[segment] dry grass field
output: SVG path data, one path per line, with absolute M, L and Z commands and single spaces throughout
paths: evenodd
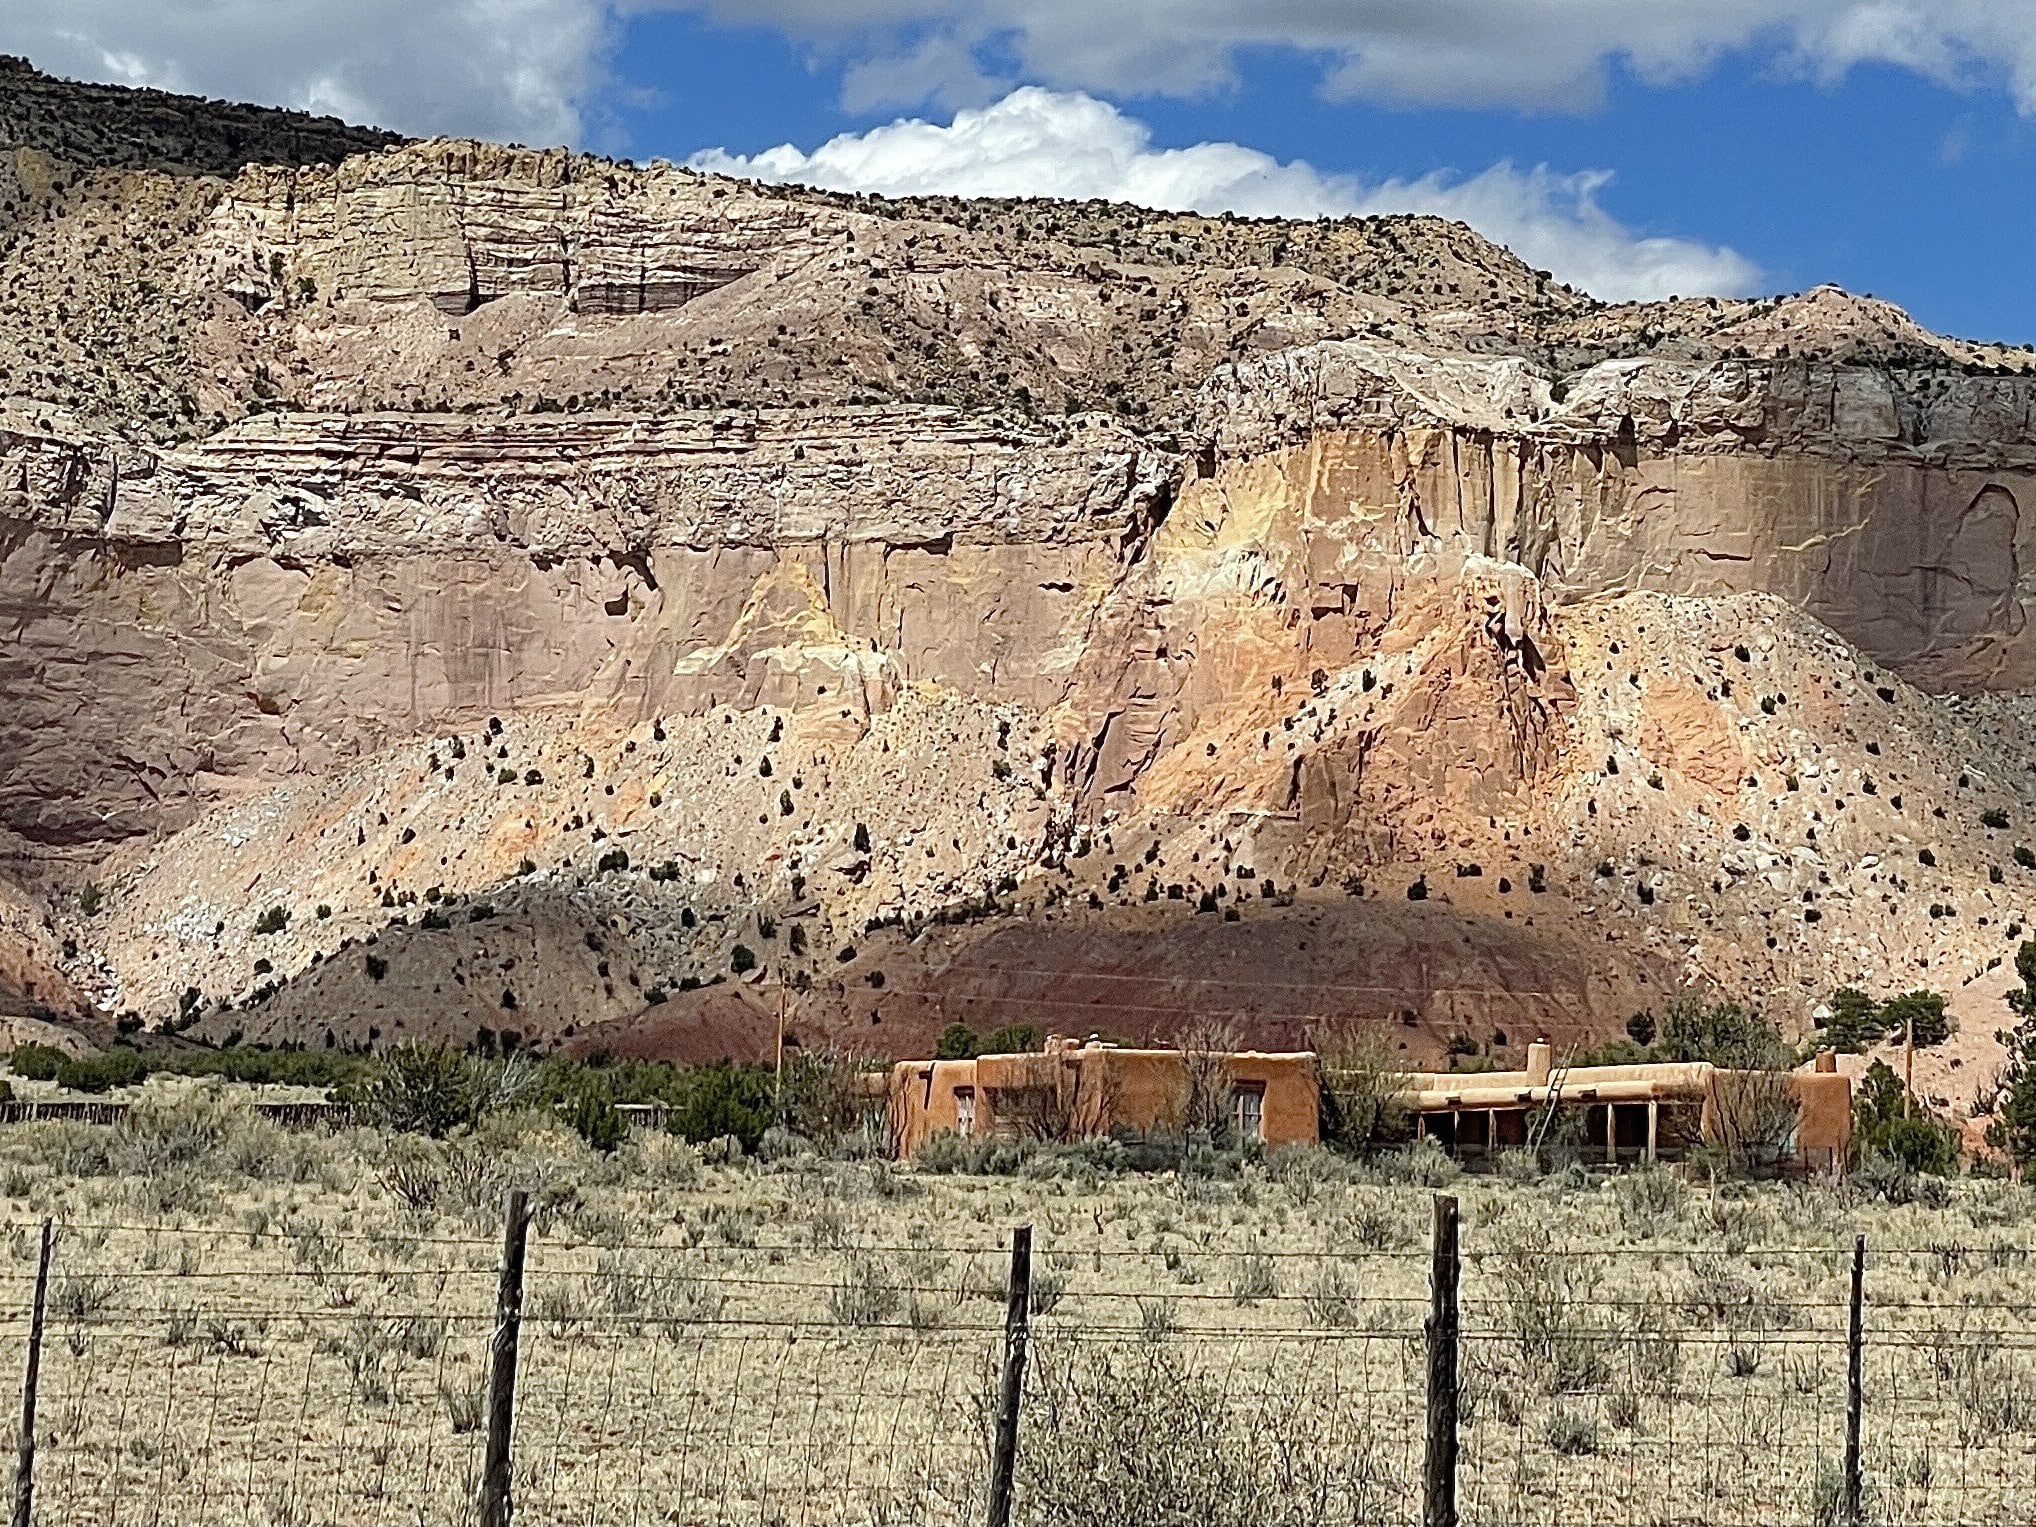
M 725 1160 L 663 1135 L 637 1135 L 605 1157 L 541 1116 L 499 1113 L 457 1142 L 376 1133 L 290 1134 L 254 1117 L 231 1089 L 197 1086 L 142 1105 L 116 1128 L 42 1122 L 0 1131 L 0 1215 L 7 1222 L 0 1373 L 20 1373 L 40 1218 L 59 1222 L 41 1392 L 37 1516 L 42 1523 L 433 1523 L 471 1516 L 505 1189 L 534 1195 L 515 1447 L 518 1520 L 534 1523 L 957 1523 L 982 1521 L 988 1404 L 1001 1338 L 1009 1229 L 1035 1225 L 1034 1347 L 1019 1458 L 1018 1518 L 1059 1527 L 1414 1521 L 1418 1518 L 1431 1191 L 1445 1187 L 1464 1209 L 1464 1520 L 1483 1523 L 1809 1523 L 1833 1520 L 1844 1423 L 1848 1266 L 1853 1235 L 1867 1235 L 1866 1515 L 1885 1523 L 2024 1523 L 2036 1515 L 2036 1343 L 2031 1259 L 2036 1193 L 2003 1182 L 1924 1183 L 1923 1202 L 1828 1184 L 1692 1187 L 1666 1174 L 1463 1179 L 1425 1154 L 1359 1165 L 1311 1149 L 1148 1176 L 1111 1171 L 1106 1151 L 1041 1151 L 996 1176 L 907 1171 L 876 1160 Z

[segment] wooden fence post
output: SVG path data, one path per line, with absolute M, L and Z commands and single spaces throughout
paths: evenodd
M 12 1527 L 31 1527 L 33 1512 L 34 1472 L 40 1358 L 44 1331 L 48 1282 L 54 1241 L 53 1220 L 46 1217 L 42 1224 L 39 1259 L 34 1291 L 24 1379 Z
M 1427 1352 L 1427 1416 L 1423 1498 L 1423 1527 L 1456 1527 L 1459 1399 L 1458 1374 L 1460 1249 L 1458 1200 L 1452 1195 L 1437 1194 L 1434 1198 L 1431 1274 L 1431 1309 L 1425 1328 Z
M 507 1194 L 505 1231 L 495 1326 L 490 1349 L 487 1427 L 480 1505 L 480 1527 L 510 1527 L 513 1509 L 512 1495 L 514 1399 L 529 1215 L 527 1193 L 517 1188 Z
M 1848 1381 L 1844 1467 L 1843 1521 L 1850 1527 L 1858 1527 L 1863 1518 L 1863 1485 L 1861 1455 L 1861 1436 L 1863 1413 L 1863 1280 L 1866 1237 L 1859 1235 L 1855 1240 L 1852 1256 L 1848 1337 Z
M 1011 1511 L 1023 1380 L 1029 1337 L 1029 1309 L 1031 1270 L 1032 1226 L 1023 1224 L 1013 1229 L 1003 1358 L 988 1509 L 988 1527 L 1008 1527 Z

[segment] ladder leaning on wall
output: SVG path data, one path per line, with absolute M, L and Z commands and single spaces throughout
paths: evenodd
M 1559 1109 L 1564 1083 L 1572 1064 L 1574 1053 L 1572 1048 L 1550 1073 L 1548 1093 L 1541 1116 L 1529 1141 L 1529 1152 L 1538 1161 L 1545 1137 Z

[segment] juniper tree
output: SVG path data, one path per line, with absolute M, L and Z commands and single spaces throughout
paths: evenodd
M 2005 1151 L 2020 1169 L 2036 1159 L 2036 941 L 2024 941 L 2017 952 L 2016 970 L 2022 984 L 2006 996 L 2010 1008 L 2020 1020 L 2010 1029 L 1997 1031 L 1997 1039 L 2007 1048 L 2007 1059 L 2001 1074 L 2001 1091 L 1997 1119 L 1988 1132 L 1989 1143 Z

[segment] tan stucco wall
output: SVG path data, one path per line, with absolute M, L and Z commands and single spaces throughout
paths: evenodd
M 1087 1046 L 1058 1048 L 1053 1053 L 985 1056 L 973 1061 L 917 1061 L 900 1063 L 891 1072 L 890 1127 L 893 1150 L 909 1158 L 934 1134 L 959 1128 L 959 1091 L 975 1090 L 974 1133 L 981 1135 L 1015 1131 L 1018 1121 L 998 1116 L 996 1099 L 1024 1088 L 1058 1088 L 1075 1135 L 1096 1136 L 1123 1130 L 1151 1133 L 1179 1129 L 1188 1085 L 1187 1061 L 1180 1052 Z M 1268 1147 L 1319 1140 L 1319 1091 L 1313 1054 L 1242 1052 L 1227 1057 L 1230 1084 L 1263 1087 L 1262 1135 Z

